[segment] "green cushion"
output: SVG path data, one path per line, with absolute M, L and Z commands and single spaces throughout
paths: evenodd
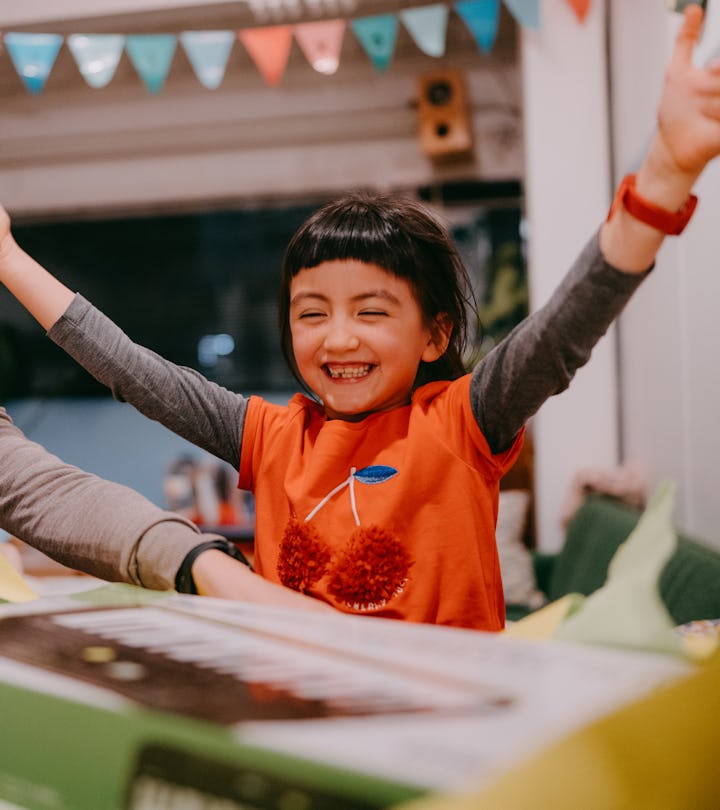
M 547 594 L 552 601 L 572 592 L 588 595 L 603 585 L 606 579 L 608 566 L 617 549 L 634 528 L 639 515 L 635 510 L 609 498 L 588 496 L 568 524 L 564 546 L 557 558 L 550 577 Z
M 506 621 L 513 622 L 524 618 L 534 611 L 528 605 L 512 604 L 506 604 Z
M 603 496 L 592 495 L 587 497 L 568 525 L 565 545 L 555 560 L 546 590 L 548 596 L 552 601 L 572 592 L 588 595 L 604 584 L 609 563 L 621 543 L 627 538 L 639 519 L 640 512 L 615 499 Z M 720 618 L 720 552 L 681 533 L 678 537 L 678 548 L 660 576 L 660 593 L 676 624 L 698 619 Z
M 720 618 L 720 554 L 714 550 L 680 534 L 678 541 L 678 550 L 667 564 L 661 575 L 660 582 L 660 591 L 664 601 L 675 621 L 679 624 L 694 620 Z
M 533 564 L 536 583 L 539 590 L 547 596 L 549 592 L 551 579 L 557 559 L 558 554 L 544 553 L 536 551 L 533 554 Z

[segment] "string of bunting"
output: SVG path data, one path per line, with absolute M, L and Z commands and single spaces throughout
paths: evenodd
M 227 63 L 234 43 L 239 41 L 248 52 L 267 85 L 276 86 L 282 81 L 294 39 L 312 67 L 321 74 L 332 75 L 337 71 L 345 33 L 349 26 L 378 72 L 386 70 L 391 65 L 400 21 L 422 53 L 435 58 L 444 56 L 449 8 L 443 2 L 386 14 L 350 19 L 336 19 L 233 30 L 184 31 L 179 34 L 69 34 L 6 32 L 2 37 L 13 65 L 28 90 L 35 95 L 41 92 L 52 70 L 61 47 L 65 39 L 83 79 L 93 88 L 103 88 L 111 82 L 124 51 L 150 93 L 160 93 L 169 73 L 179 40 L 199 81 L 208 89 L 218 88 L 224 79 Z M 500 0 L 457 0 L 451 5 L 472 34 L 481 52 L 491 52 L 497 35 Z M 521 26 L 540 30 L 540 0 L 501 0 Z M 584 21 L 592 0 L 566 0 L 580 22 Z

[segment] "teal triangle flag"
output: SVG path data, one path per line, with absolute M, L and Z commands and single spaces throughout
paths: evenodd
M 152 93 L 158 93 L 163 87 L 173 59 L 177 41 L 175 35 L 165 34 L 145 34 L 143 35 L 129 35 L 126 39 L 126 49 L 129 57 L 148 90 Z
M 41 92 L 51 71 L 63 41 L 62 35 L 55 34 L 9 32 L 4 35 L 4 41 L 9 54 L 18 74 L 30 92 L 36 94 Z
M 67 43 L 80 72 L 87 84 L 94 88 L 101 88 L 107 86 L 114 76 L 121 57 L 125 42 L 124 36 L 108 34 L 72 34 L 67 38 Z
M 499 0 L 460 0 L 454 4 L 454 8 L 474 37 L 480 49 L 485 52 L 489 52 L 493 46 L 497 35 L 499 16 Z
M 386 70 L 389 66 L 393 56 L 397 35 L 397 29 L 398 25 L 397 18 L 394 14 L 387 14 L 360 18 L 351 21 L 352 29 L 377 70 Z
M 400 10 L 399 15 L 404 25 L 421 51 L 429 56 L 440 57 L 445 54 L 446 42 L 446 34 L 448 15 L 448 7 L 444 4 L 437 4 L 423 7 Z
M 520 25 L 536 30 L 540 30 L 540 0 L 503 0 L 506 6 L 510 12 Z
M 180 41 L 198 79 L 207 89 L 217 89 L 224 79 L 228 59 L 236 36 L 233 31 L 225 30 L 209 30 L 207 31 L 185 31 L 180 34 Z

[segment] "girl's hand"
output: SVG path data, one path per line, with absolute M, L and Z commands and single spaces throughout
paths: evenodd
M 684 17 L 666 73 L 657 115 L 657 126 L 648 151 L 636 174 L 636 190 L 643 199 L 667 211 L 678 211 L 686 202 L 696 181 L 708 162 L 720 154 L 720 60 L 714 60 L 705 66 L 697 68 L 693 62 L 693 53 L 699 38 L 703 20 L 703 10 L 698 4 L 691 4 L 685 9 Z M 652 264 L 666 234 L 635 219 L 621 205 L 600 230 L 600 245 L 603 255 L 610 264 L 623 271 L 634 273 L 645 272 Z
M 720 153 L 720 59 L 713 59 L 706 66 L 696 67 L 693 62 L 693 53 L 700 36 L 703 20 L 703 10 L 698 4 L 691 4 L 685 10 L 683 23 L 677 35 L 675 46 L 666 74 L 658 111 L 658 139 L 665 152 L 666 170 L 676 170 L 695 179 L 701 172 L 707 163 Z
M 216 549 L 211 549 L 199 555 L 192 566 L 192 574 L 199 594 L 206 596 L 217 597 L 307 611 L 336 612 L 330 605 L 265 579 L 252 571 L 241 562 Z
M 47 332 L 66 310 L 74 296 L 73 292 L 36 262 L 18 246 L 11 231 L 10 217 L 5 209 L 0 204 L 0 281 L 36 319 Z

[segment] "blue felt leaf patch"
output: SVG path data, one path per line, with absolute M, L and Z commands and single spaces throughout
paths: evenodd
M 355 472 L 354 477 L 359 481 L 366 484 L 374 484 L 381 483 L 393 477 L 398 474 L 398 470 L 390 466 L 382 465 L 371 465 Z

